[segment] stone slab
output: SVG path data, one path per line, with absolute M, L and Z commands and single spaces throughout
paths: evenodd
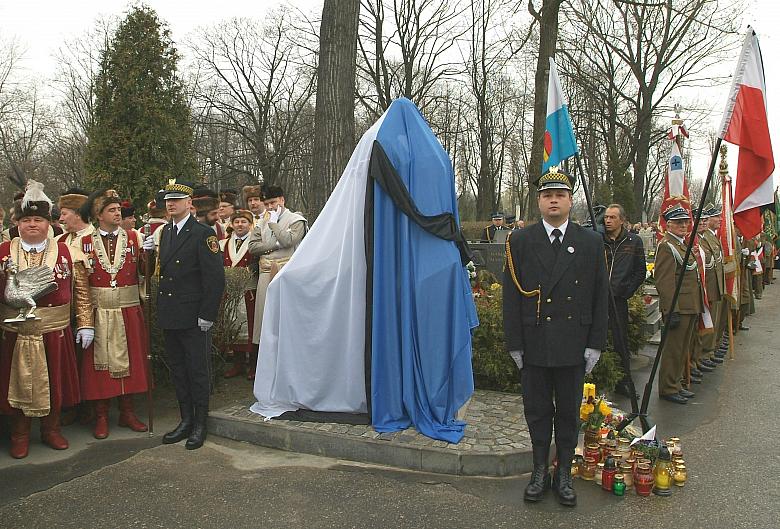
M 331 423 L 310 423 L 298 421 L 274 420 L 267 421 L 248 410 L 251 403 L 235 405 L 211 412 L 209 416 L 209 432 L 219 436 L 272 448 L 419 471 L 468 476 L 516 476 L 529 472 L 532 468 L 531 444 L 522 409 L 522 398 L 518 395 L 487 391 L 476 391 L 471 399 L 459 412 L 468 425 L 461 443 L 452 444 L 423 436 L 413 428 L 398 432 L 377 432 L 369 425 L 356 426 Z

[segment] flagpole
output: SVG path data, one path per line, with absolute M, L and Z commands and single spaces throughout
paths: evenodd
M 658 369 L 668 334 L 667 332 L 673 311 L 670 310 L 664 320 L 664 324 L 658 349 L 652 367 L 649 379 L 645 386 L 640 411 L 640 417 L 646 416 L 648 406 L 653 383 Z M 692 251 L 693 244 L 700 222 L 704 204 L 704 200 L 700 200 L 696 213 L 693 227 L 687 245 L 683 263 L 687 263 Z M 722 138 L 718 137 L 714 147 L 709 168 L 702 192 L 702 197 L 706 197 L 711 183 L 720 147 L 722 142 Z M 670 306 L 675 307 L 677 302 L 682 284 L 688 267 L 683 266 L 680 274 L 677 280 Z
M 619 353 L 624 372 L 628 374 L 627 378 L 628 382 L 628 389 L 629 397 L 631 401 L 632 411 L 618 428 L 620 432 L 638 416 L 642 425 L 643 433 L 647 432 L 650 428 L 646 415 L 640 413 L 639 403 L 635 385 L 630 374 L 630 360 L 628 350 L 628 342 L 626 334 L 619 324 L 613 325 L 613 340 L 620 344 L 621 351 Z M 586 177 L 580 157 L 578 152 L 574 154 L 580 176 L 590 218 L 592 229 L 598 233 L 594 209 L 592 204 L 592 200 Z M 617 319 L 617 309 L 611 285 L 608 281 L 607 285 L 609 292 L 609 305 L 610 317 Z

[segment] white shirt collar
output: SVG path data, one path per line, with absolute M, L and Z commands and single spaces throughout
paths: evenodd
M 119 228 L 118 228 L 113 232 L 109 232 L 102 229 L 99 229 L 99 234 L 102 236 L 106 236 L 111 235 L 115 236 L 115 237 L 119 235 Z
M 244 236 L 240 237 L 238 237 L 234 232 L 232 235 L 233 238 L 237 240 L 244 240 L 248 237 L 250 233 L 248 231 Z
M 182 229 L 191 216 L 187 215 L 180 221 L 176 223 L 175 222 L 176 229 L 176 233 L 180 233 Z
M 546 222 L 543 218 L 542 223 L 546 231 L 548 238 L 552 244 L 554 236 L 553 238 L 552 232 L 555 228 L 555 227 Z M 557 228 L 561 231 L 561 243 L 565 236 L 569 221 L 568 218 L 562 225 Z
M 36 244 L 30 244 L 26 242 L 22 238 L 21 243 L 22 249 L 27 252 L 31 251 L 33 248 L 38 254 L 44 251 L 47 245 L 48 239 L 40 243 Z

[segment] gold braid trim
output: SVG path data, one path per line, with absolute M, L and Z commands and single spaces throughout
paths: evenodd
M 516 275 L 510 245 L 511 231 L 507 236 L 505 244 L 507 267 L 509 269 L 512 280 L 519 292 L 526 297 L 532 297 L 537 296 L 537 324 L 539 324 L 541 303 L 541 287 L 540 285 L 534 290 L 527 291 L 522 288 Z

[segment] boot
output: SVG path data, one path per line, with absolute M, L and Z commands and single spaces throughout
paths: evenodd
M 536 502 L 542 499 L 545 493 L 550 487 L 550 483 L 548 469 L 548 449 L 534 446 L 533 449 L 533 469 L 530 481 L 526 487 L 524 493 L 524 500 L 530 502 Z
M 70 407 L 65 410 L 61 413 L 61 426 L 65 427 L 70 425 L 76 422 L 77 417 L 78 413 L 78 406 L 73 406 L 75 407 Z
M 249 353 L 249 364 L 247 370 L 247 380 L 254 381 L 256 373 L 258 355 L 258 351 L 259 345 L 254 345 L 255 350 Z
M 11 417 L 11 439 L 10 454 L 12 458 L 19 459 L 27 457 L 29 450 L 29 445 L 31 425 L 31 418 L 21 415 L 15 415 Z
M 246 353 L 242 351 L 243 352 L 233 352 L 233 363 L 232 367 L 223 374 L 224 379 L 231 378 L 242 375 L 246 372 L 246 368 L 245 357 Z
M 93 435 L 96 439 L 104 439 L 109 436 L 108 417 L 110 405 L 110 399 L 95 400 L 95 409 L 96 417 Z
M 195 409 L 195 415 L 193 427 L 190 435 L 185 445 L 185 449 L 192 450 L 200 448 L 203 444 L 206 438 L 207 432 L 207 426 L 208 406 L 197 406 Z
M 573 480 L 571 474 L 571 457 L 566 461 L 559 461 L 558 469 L 555 477 L 553 481 L 553 489 L 557 492 L 559 503 L 565 506 L 576 506 L 576 494 L 573 487 Z
M 52 410 L 49 415 L 41 418 L 41 439 L 43 443 L 56 450 L 63 450 L 69 447 L 68 441 L 61 435 L 60 424 L 60 410 Z
M 119 397 L 120 416 L 117 424 L 121 427 L 126 427 L 136 432 L 144 432 L 148 431 L 148 427 L 138 419 L 134 412 L 132 396 L 128 395 L 124 395 Z
M 173 431 L 167 433 L 163 436 L 162 443 L 165 444 L 172 444 L 177 443 L 184 439 L 188 438 L 193 426 L 193 412 L 191 404 L 189 402 L 183 403 L 179 402 L 181 421 Z

